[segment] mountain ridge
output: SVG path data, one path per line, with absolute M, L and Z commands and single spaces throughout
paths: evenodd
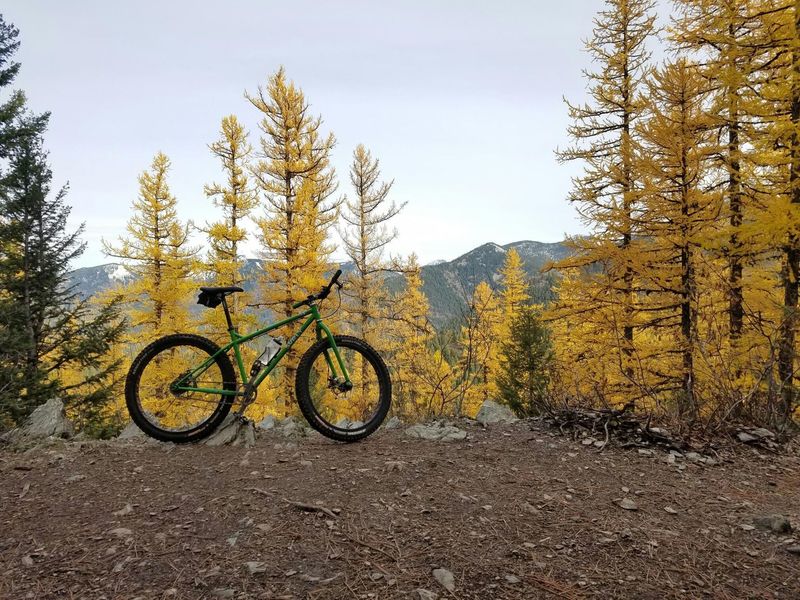
M 521 240 L 503 245 L 492 242 L 485 243 L 451 260 L 438 260 L 421 267 L 422 286 L 430 305 L 430 318 L 434 325 L 439 327 L 459 317 L 467 307 L 468 300 L 477 284 L 484 280 L 495 290 L 499 284 L 499 271 L 509 250 L 513 248 L 520 254 L 530 285 L 530 293 L 535 302 L 545 303 L 552 299 L 555 274 L 540 272 L 547 263 L 569 256 L 569 249 L 564 242 L 547 243 L 530 240 Z M 113 262 L 94 266 L 78 268 L 70 272 L 70 281 L 82 296 L 89 297 L 112 287 L 117 283 L 126 283 L 134 277 L 122 264 Z M 261 259 L 247 257 L 244 268 L 245 282 L 244 287 L 249 291 L 254 290 Z M 402 278 L 395 275 L 388 278 L 387 285 L 392 292 L 402 288 Z M 345 274 L 353 269 L 352 263 L 339 263 Z M 198 279 L 198 288 L 202 283 L 202 279 Z

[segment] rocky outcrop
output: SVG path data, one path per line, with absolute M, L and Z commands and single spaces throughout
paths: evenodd
M 68 438 L 73 436 L 75 430 L 73 425 L 67 418 L 63 402 L 55 397 L 37 407 L 26 420 L 22 426 L 7 433 L 3 438 L 6 441 L 14 443 L 40 440 L 52 437 L 61 438 Z
M 250 419 L 241 419 L 236 415 L 228 415 L 222 423 L 214 432 L 212 435 L 204 440 L 205 444 L 211 446 L 219 446 L 226 445 L 235 446 L 252 447 L 255 443 L 255 425 Z

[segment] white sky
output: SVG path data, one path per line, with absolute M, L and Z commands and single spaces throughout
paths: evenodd
M 400 1 L 275 2 L 270 0 L 188 1 L 5 0 L 2 14 L 20 29 L 22 69 L 15 86 L 26 91 L 33 110 L 53 112 L 46 140 L 57 185 L 69 181 L 74 224 L 85 222 L 88 249 L 75 267 L 111 261 L 102 254 L 100 239 L 115 239 L 124 229 L 137 188 L 137 177 L 159 149 L 172 159 L 171 189 L 179 201 L 180 217 L 200 223 L 215 218 L 215 210 L 202 191 L 204 183 L 221 179 L 219 166 L 206 147 L 217 138 L 221 117 L 234 112 L 250 128 L 252 145 L 257 145 L 257 112 L 244 98 L 282 64 L 338 140 L 333 157 L 342 192 L 349 192 L 347 171 L 353 149 L 361 141 L 380 159 L 384 178 L 395 180 L 392 198 L 409 204 L 395 222 L 400 234 L 390 251 L 394 254 L 417 253 L 422 263 L 454 257 L 488 241 L 504 243 L 520 240 L 557 241 L 582 229 L 566 198 L 577 165 L 557 165 L 553 149 L 566 144 L 567 114 L 561 96 L 580 101 L 585 92 L 580 70 L 590 65 L 582 46 L 602 0 Z

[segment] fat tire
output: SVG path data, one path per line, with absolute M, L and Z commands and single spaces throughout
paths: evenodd
M 325 349 L 330 347 L 327 339 L 318 341 L 306 351 L 299 363 L 295 381 L 296 395 L 301 412 L 311 427 L 328 438 L 342 442 L 355 442 L 366 438 L 380 426 L 388 413 L 391 405 L 391 380 L 388 368 L 380 355 L 366 341 L 351 336 L 335 335 L 334 339 L 338 347 L 357 349 L 374 366 L 378 378 L 380 393 L 378 410 L 373 418 L 359 429 L 345 429 L 332 426 L 320 416 L 313 403 L 310 393 L 309 384 L 312 365 L 319 354 Z
M 189 443 L 198 441 L 209 436 L 222 422 L 230 411 L 234 401 L 234 396 L 220 396 L 219 404 L 210 417 L 195 427 L 185 432 L 175 432 L 162 429 L 151 423 L 142 412 L 138 399 L 138 390 L 140 379 L 144 369 L 157 354 L 171 347 L 182 346 L 192 346 L 208 352 L 210 357 L 221 348 L 216 343 L 204 337 L 192 334 L 173 334 L 158 339 L 144 348 L 134 360 L 126 377 L 125 394 L 127 409 L 134 423 L 147 435 L 160 441 L 178 443 Z M 217 356 L 215 360 L 224 379 L 223 390 L 237 390 L 235 369 L 226 353 Z

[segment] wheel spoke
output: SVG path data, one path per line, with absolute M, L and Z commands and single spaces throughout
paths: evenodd
M 179 345 L 166 348 L 154 356 L 144 367 L 140 374 L 137 392 L 139 406 L 142 412 L 155 428 L 168 432 L 184 432 L 197 428 L 212 418 L 224 397 L 219 394 L 201 392 L 194 390 L 177 390 L 173 392 L 173 385 L 185 375 L 186 380 L 181 382 L 181 387 L 195 388 L 200 387 L 220 390 L 225 388 L 225 380 L 219 365 L 216 361 L 202 371 L 202 380 L 194 379 L 188 375 L 209 358 L 209 354 L 205 349 L 189 345 Z

